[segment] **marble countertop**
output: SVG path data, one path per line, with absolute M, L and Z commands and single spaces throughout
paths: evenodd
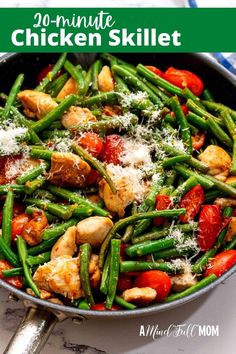
M 75 353 L 94 354 L 98 353 L 115 354 L 179 354 L 183 353 L 190 354 L 221 354 L 226 351 L 229 354 L 235 354 L 235 348 L 236 308 L 233 304 L 236 297 L 236 289 L 235 285 L 236 277 L 236 273 L 223 284 L 219 285 L 216 289 L 212 291 L 205 296 L 193 302 L 173 310 L 150 316 L 135 319 L 117 320 L 88 320 L 78 325 L 74 323 L 69 319 L 61 323 L 57 324 L 45 347 L 41 354 L 66 354 Z M 0 353 L 2 353 L 19 322 L 24 313 L 24 309 L 21 303 L 8 300 L 8 295 L 5 290 L 0 289 L 0 331 L 1 335 L 0 344 Z M 196 325 L 210 325 L 219 326 L 219 336 L 199 336 L 197 331 L 188 337 L 187 333 L 177 336 L 178 332 L 176 330 L 171 332 L 169 336 L 160 336 L 154 340 L 150 337 L 139 336 L 140 330 L 140 326 L 158 325 L 158 330 L 166 330 L 171 324 L 182 325 L 183 330 Z

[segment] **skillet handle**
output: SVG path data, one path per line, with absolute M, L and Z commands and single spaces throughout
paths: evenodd
M 58 320 L 56 316 L 51 312 L 35 308 L 29 307 L 24 317 L 18 327 L 15 333 L 11 339 L 8 345 L 3 354 L 38 354 L 45 344 L 54 327 Z

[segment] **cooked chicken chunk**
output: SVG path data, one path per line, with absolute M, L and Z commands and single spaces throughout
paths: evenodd
M 103 199 L 107 209 L 112 212 L 118 213 L 119 217 L 123 217 L 125 213 L 125 208 L 135 200 L 135 196 L 133 192 L 133 188 L 130 181 L 127 177 L 122 177 L 113 181 L 117 190 L 115 194 L 111 191 L 110 187 L 107 182 L 103 179 L 99 182 L 99 194 L 102 199 Z
M 78 94 L 78 85 L 76 81 L 71 77 L 72 78 L 69 78 L 57 96 L 57 98 L 63 99 L 67 97 L 68 95 L 73 94 Z
M 48 175 L 48 180 L 53 184 L 59 186 L 69 186 L 80 187 L 84 185 L 86 181 L 86 176 L 90 174 L 91 168 L 86 162 L 76 155 L 71 153 L 58 153 L 56 152 L 52 154 L 51 161 L 51 168 Z
M 226 183 L 230 184 L 235 183 L 236 183 L 236 176 L 229 175 L 231 176 L 228 176 L 225 182 Z
M 39 288 L 50 292 L 54 292 L 62 295 L 71 299 L 77 299 L 85 295 L 84 294 L 81 284 L 78 269 L 78 259 L 67 256 L 61 256 L 41 266 L 39 266 L 34 275 L 33 278 L 36 284 Z
M 212 175 L 216 178 L 222 181 L 225 181 L 228 175 L 232 160 L 230 156 L 225 150 L 218 146 L 214 145 L 209 145 L 198 157 L 201 161 L 205 162 L 209 167 L 208 174 Z
M 50 95 L 46 94 L 45 93 L 32 90 L 24 90 L 24 91 L 19 92 L 18 97 L 23 105 L 24 109 L 24 113 L 25 113 L 27 117 L 40 119 L 55 108 L 56 108 L 58 104 L 56 103 L 54 99 L 52 99 Z
M 113 225 L 113 223 L 110 219 L 110 218 L 98 216 L 93 216 L 80 221 L 77 225 L 77 244 L 90 243 L 91 246 L 95 247 L 99 247 L 102 243 Z
M 236 207 L 236 199 L 232 198 L 216 198 L 214 202 L 214 204 L 218 205 L 222 208 L 229 207 Z
M 22 232 L 22 236 L 27 243 L 31 246 L 35 246 L 36 245 L 42 241 L 42 235 L 44 230 L 48 225 L 48 221 L 46 216 L 44 212 L 38 211 L 37 212 L 33 212 L 32 215 L 33 218 L 25 224 Z
M 103 66 L 103 67 L 98 76 L 98 82 L 99 90 L 104 92 L 113 91 L 114 89 L 114 81 L 111 70 L 110 69 L 108 66 Z
M 114 116 L 121 115 L 122 113 L 122 108 L 120 106 L 116 105 L 111 106 L 109 105 L 105 105 L 103 108 L 103 112 L 105 115 L 113 117 Z
M 76 245 L 76 241 L 77 231 L 76 226 L 73 226 L 68 228 L 66 232 L 60 237 L 54 245 L 51 252 L 51 260 L 64 255 L 73 256 L 77 249 Z
M 236 236 L 236 217 L 232 217 L 230 223 L 229 223 L 227 232 L 225 237 L 225 241 L 227 242 L 231 242 Z
M 63 116 L 61 120 L 62 125 L 67 129 L 72 127 L 75 126 L 81 125 L 87 123 L 91 121 L 93 122 L 97 120 L 96 118 L 88 108 L 83 108 L 75 106 L 73 106 L 69 108 L 69 109 Z
M 101 272 L 98 265 L 99 257 L 98 255 L 92 254 L 89 265 L 89 270 L 90 282 L 91 288 L 98 288 L 100 284 L 101 276 Z
M 11 159 L 8 160 L 5 166 L 5 178 L 10 181 L 13 182 L 17 177 L 22 175 L 26 172 L 32 169 L 42 163 L 42 160 L 36 160 L 27 156 L 22 156 L 22 157 Z
M 176 292 L 180 292 L 196 284 L 197 282 L 196 276 L 191 273 L 191 272 L 187 272 L 182 274 L 174 276 L 171 277 L 172 285 L 172 290 Z
M 149 304 L 153 301 L 154 301 L 157 295 L 157 291 L 149 287 L 137 288 L 139 287 L 133 287 L 135 288 L 128 289 L 123 292 L 121 296 L 125 301 L 133 303 L 136 303 L 140 305 L 145 305 Z

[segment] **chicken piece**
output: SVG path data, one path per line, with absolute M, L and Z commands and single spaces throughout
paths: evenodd
M 57 98 L 62 99 L 66 98 L 68 95 L 73 94 L 78 94 L 78 84 L 72 77 L 70 78 L 69 78 L 57 96 Z
M 37 245 L 38 244 L 42 241 L 42 235 L 44 230 L 48 225 L 48 221 L 46 216 L 44 212 L 42 211 L 32 212 L 32 219 L 25 224 L 21 235 L 28 245 L 33 246 Z
M 106 104 L 103 108 L 103 114 L 105 114 L 107 116 L 111 116 L 111 117 L 119 115 L 122 115 L 122 108 L 120 106 L 116 105 L 111 105 L 113 106 L 107 105 Z
M 196 275 L 194 275 L 190 272 L 189 271 L 182 274 L 174 276 L 171 277 L 172 286 L 172 290 L 176 292 L 180 292 L 196 284 L 197 282 Z
M 225 150 L 218 146 L 214 145 L 209 145 L 198 157 L 201 161 L 206 163 L 209 167 L 208 174 L 209 174 L 220 180 L 224 182 L 229 174 L 229 170 L 231 165 L 232 160 L 230 156 Z
M 73 256 L 76 251 L 77 251 L 76 242 L 77 230 L 76 226 L 73 226 L 68 228 L 66 232 L 59 238 L 52 248 L 51 255 L 51 260 L 64 255 Z
M 121 296 L 125 301 L 133 303 L 136 303 L 140 305 L 145 305 L 149 304 L 154 301 L 157 295 L 157 291 L 149 287 L 145 287 L 141 288 L 137 287 L 133 287 L 135 288 L 128 289 L 123 292 Z
M 107 182 L 103 179 L 99 182 L 99 194 L 102 199 L 103 199 L 107 209 L 112 212 L 118 213 L 118 214 L 120 218 L 124 216 L 125 212 L 125 208 L 135 200 L 135 196 L 133 192 L 133 188 L 129 178 L 125 177 L 121 177 L 113 181 L 117 190 L 115 194 L 111 191 L 110 187 Z
M 114 89 L 114 81 L 112 73 L 109 67 L 104 65 L 98 76 L 98 82 L 99 90 L 103 92 L 113 91 Z
M 71 299 L 77 299 L 84 296 L 84 293 L 82 288 L 78 270 L 79 269 L 78 262 L 78 258 L 73 258 L 69 256 L 62 256 L 50 261 L 41 266 L 39 266 L 34 274 L 33 278 L 37 286 L 41 289 L 60 294 Z
M 101 278 L 101 272 L 98 265 L 99 261 L 99 256 L 94 254 L 92 254 L 89 265 L 89 270 L 90 282 L 91 288 L 93 288 L 94 289 L 99 287 Z
M 18 96 L 24 108 L 24 113 L 25 113 L 27 117 L 32 118 L 40 119 L 42 118 L 48 113 L 58 106 L 58 105 L 53 98 L 49 95 L 45 93 L 32 90 L 24 90 L 19 93 Z
M 229 175 L 231 176 L 228 176 L 225 182 L 225 183 L 229 184 L 236 183 L 236 176 L 235 176 Z
M 40 290 L 40 298 L 44 300 L 48 300 L 46 299 L 52 298 L 53 294 L 52 293 L 42 289 L 38 289 Z M 36 296 L 34 292 L 31 288 L 27 288 L 26 290 L 27 294 L 28 294 L 35 297 Z
M 48 302 L 50 302 L 57 305 L 64 305 L 62 301 L 57 298 L 52 298 L 48 299 Z
M 214 202 L 214 204 L 215 204 L 221 207 L 221 208 L 230 207 L 236 207 L 236 199 L 230 198 L 216 198 Z
M 74 126 L 82 125 L 89 122 L 94 122 L 98 120 L 96 118 L 88 108 L 83 108 L 75 106 L 73 106 L 69 108 L 69 109 L 63 116 L 61 120 L 62 125 L 67 129 L 71 128 Z
M 85 185 L 86 181 L 86 176 L 90 174 L 91 169 L 87 162 L 86 162 L 76 155 L 71 153 L 60 153 L 56 152 L 52 154 L 51 161 L 51 167 L 47 179 L 53 184 L 59 186 L 64 186 L 81 187 Z
M 95 204 L 99 203 L 101 200 L 100 196 L 96 194 L 89 194 L 88 196 L 87 194 L 87 199 L 91 202 Z
M 42 160 L 37 159 L 37 160 L 34 159 L 27 156 L 22 156 L 18 158 L 13 158 L 8 160 L 5 167 L 5 178 L 12 183 L 13 182 L 14 182 L 17 177 L 22 175 L 42 163 Z
M 231 220 L 228 226 L 227 232 L 225 237 L 225 241 L 227 242 L 231 242 L 236 236 L 236 217 L 231 217 Z
M 87 243 L 88 242 L 93 247 L 97 247 L 101 246 L 102 243 L 110 230 L 113 226 L 113 223 L 111 219 L 107 217 L 96 216 L 92 216 L 85 219 L 81 221 L 77 224 L 77 238 L 76 243 L 79 244 Z

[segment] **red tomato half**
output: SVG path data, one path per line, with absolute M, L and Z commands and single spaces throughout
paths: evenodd
M 113 305 L 111 309 L 107 309 L 104 304 L 105 303 L 100 303 L 96 304 L 92 306 L 91 307 L 92 310 L 101 311 L 115 311 L 123 309 L 121 307 L 117 305 Z
M 192 145 L 195 150 L 200 150 L 204 144 L 205 142 L 206 136 L 205 132 L 201 132 L 201 133 L 196 134 L 193 136 L 192 137 Z
M 162 71 L 158 68 L 154 66 L 145 66 L 147 69 L 159 76 L 162 76 Z
M 134 282 L 134 287 L 150 287 L 157 291 L 157 295 L 156 300 L 159 301 L 163 301 L 168 295 L 171 289 L 171 280 L 169 276 L 164 272 L 157 270 L 152 270 L 143 272 L 139 275 L 138 275 Z
M 197 215 L 200 210 L 201 206 L 204 202 L 205 198 L 204 194 L 204 190 L 200 184 L 199 184 L 195 186 L 182 197 L 179 204 L 180 208 L 185 208 L 186 210 L 186 214 L 179 217 L 179 220 L 184 223 L 188 223 L 190 219 L 191 220 Z
M 92 168 L 88 176 L 86 176 L 86 186 L 90 186 L 95 185 L 97 184 L 100 177 L 100 176 L 99 172 L 93 169 Z
M 13 218 L 12 221 L 12 240 L 15 240 L 18 235 L 21 235 L 25 224 L 30 220 L 30 216 L 28 214 L 24 213 L 19 215 L 18 215 Z
M 208 275 L 214 274 L 219 277 L 220 276 L 227 271 L 235 264 L 236 264 L 236 250 L 226 250 L 218 254 L 212 259 L 210 261 L 204 274 L 205 277 L 210 276 Z
M 222 222 L 221 218 L 220 207 L 217 205 L 204 205 L 200 213 L 198 225 L 198 243 L 202 251 L 206 251 L 210 249 L 214 244 L 217 238 L 219 233 L 221 230 L 221 222 Z
M 170 67 L 163 73 L 162 77 L 169 82 L 181 88 L 188 88 L 197 96 L 201 95 L 202 91 L 203 93 L 204 86 L 203 82 L 198 76 L 191 72 L 186 70 L 181 70 Z
M 4 260 L 0 260 L 0 278 L 7 282 L 11 285 L 18 289 L 22 288 L 23 286 L 23 280 L 21 276 L 15 276 L 7 278 L 4 278 L 2 275 L 2 271 L 4 270 L 8 270 L 13 268 L 13 267 L 8 261 Z
M 173 206 L 172 202 L 169 196 L 167 195 L 157 195 L 156 200 L 156 210 L 164 210 L 172 208 Z M 156 217 L 155 219 L 154 217 L 153 223 L 155 226 L 159 226 L 163 224 L 165 222 L 166 218 L 164 217 Z
M 124 145 L 122 137 L 119 135 L 113 134 L 105 137 L 104 141 L 102 157 L 102 160 L 107 163 L 112 163 L 116 165 L 119 164 L 120 160 L 121 153 L 123 152 L 123 145 Z
M 120 292 L 122 292 L 128 289 L 132 288 L 132 284 L 133 284 L 131 277 L 125 274 L 120 274 L 118 279 L 117 288 Z
M 103 147 L 103 142 L 99 135 L 95 133 L 91 132 L 88 132 L 81 135 L 78 140 L 79 145 L 88 151 L 92 156 L 96 158 L 101 154 Z

